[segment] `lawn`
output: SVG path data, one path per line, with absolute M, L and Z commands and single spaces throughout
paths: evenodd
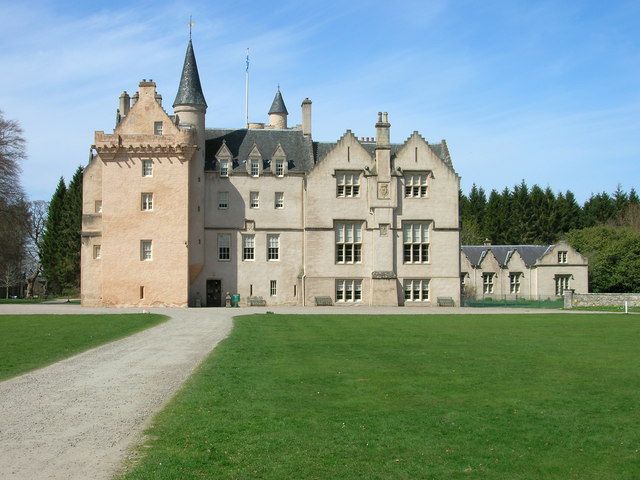
M 139 448 L 140 457 L 122 478 L 133 479 L 443 479 L 640 479 L 640 322 L 636 316 L 577 314 L 532 315 L 322 316 L 266 315 L 239 317 L 231 336 L 219 345 L 149 428 L 147 443 Z
M 8 378 L 46 365 L 107 342 L 121 338 L 157 324 L 167 319 L 165 316 L 152 314 L 118 314 L 116 315 L 0 315 L 0 381 Z

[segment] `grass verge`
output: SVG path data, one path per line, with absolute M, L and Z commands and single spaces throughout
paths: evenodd
M 237 318 L 232 335 L 218 346 L 147 431 L 149 441 L 139 449 L 142 458 L 123 475 L 125 479 L 406 479 L 640 479 L 640 357 L 638 353 L 640 323 L 630 316 L 556 314 L 552 315 L 306 316 L 282 315 L 256 315 Z
M 0 315 L 0 381 L 5 379 L 38 368 L 97 346 L 129 335 L 167 320 L 166 316 L 153 314 L 111 314 L 109 315 Z
M 572 307 L 572 310 L 590 311 L 609 312 L 623 313 L 625 311 L 624 306 L 616 305 L 611 305 L 609 306 L 594 306 L 576 307 Z M 628 307 L 628 312 L 633 313 L 640 313 L 640 307 Z

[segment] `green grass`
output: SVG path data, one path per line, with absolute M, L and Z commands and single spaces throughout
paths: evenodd
M 494 299 L 489 297 L 482 299 L 465 299 L 463 305 L 467 307 L 474 307 L 478 308 L 489 307 L 527 308 L 552 309 L 562 309 L 564 303 L 563 299 L 556 299 L 534 300 L 521 298 L 517 299 Z
M 0 381 L 46 365 L 94 347 L 126 336 L 157 324 L 167 319 L 165 316 L 152 314 L 119 314 L 115 315 L 0 315 Z
M 233 334 L 218 347 L 148 429 L 148 442 L 139 449 L 141 457 L 124 476 L 127 480 L 142 479 L 532 479 L 640 479 L 640 324 L 635 317 L 555 314 L 551 315 L 310 316 L 258 315 L 237 318 Z
M 67 301 L 69 297 L 52 297 L 46 298 L 30 298 L 6 299 L 4 298 L 0 299 L 0 304 L 38 304 L 56 301 L 63 300 L 67 303 L 74 304 L 81 304 L 80 300 L 71 300 Z

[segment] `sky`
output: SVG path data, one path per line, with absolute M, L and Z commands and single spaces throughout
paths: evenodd
M 279 84 L 289 111 L 289 125 L 300 124 L 300 102 L 307 96 L 313 101 L 313 139 L 334 142 L 349 128 L 358 136 L 374 136 L 377 111 L 389 111 L 392 142 L 401 143 L 416 129 L 431 143 L 446 139 L 464 192 L 474 183 L 488 190 L 512 186 L 523 180 L 559 191 L 572 190 L 582 202 L 592 193 L 640 187 L 640 1 L 471 1 L 459 0 L 333 1 L 162 1 L 0 1 L 3 34 L 0 40 L 0 108 L 6 117 L 20 122 L 29 147 L 23 166 L 22 184 L 31 199 L 49 199 L 61 175 L 68 180 L 79 165 L 86 165 L 95 130 L 113 131 L 120 92 L 134 93 L 141 79 L 153 79 L 169 113 L 176 93 L 188 38 L 189 15 L 194 16 L 193 42 L 208 109 L 206 127 L 244 127 L 245 78 L 245 49 L 250 48 L 250 121 L 264 122 Z

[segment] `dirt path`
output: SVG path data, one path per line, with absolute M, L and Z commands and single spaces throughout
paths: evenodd
M 221 339 L 226 337 L 231 329 L 231 312 L 223 310 L 203 310 L 163 310 L 173 318 L 163 324 L 118 341 L 107 344 L 33 372 L 0 383 L 0 478 L 8 479 L 109 479 L 119 467 L 151 418 L 173 395 L 195 368 Z M 20 313 L 91 313 L 100 311 L 70 306 L 53 308 L 35 305 L 27 309 L 19 309 Z M 3 306 L 0 313 L 16 313 Z M 126 310 L 108 310 L 110 314 Z

